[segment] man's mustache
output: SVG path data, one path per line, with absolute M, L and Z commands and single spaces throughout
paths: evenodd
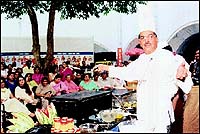
M 151 45 L 151 43 L 149 42 L 147 42 L 143 45 Z

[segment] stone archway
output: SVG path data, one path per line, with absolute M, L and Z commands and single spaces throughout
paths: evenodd
M 173 51 L 183 56 L 189 64 L 190 63 L 192 59 L 193 61 L 194 54 L 197 49 L 200 49 L 199 31 L 199 21 L 195 21 L 188 23 L 182 26 L 173 33 L 170 37 L 167 42 L 168 42 L 171 47 L 172 47 Z

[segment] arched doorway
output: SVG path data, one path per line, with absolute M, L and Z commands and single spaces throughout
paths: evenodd
M 198 49 L 200 49 L 199 31 L 199 21 L 194 21 L 189 23 L 188 23 L 185 25 L 184 25 L 175 31 L 170 37 L 167 42 L 168 42 L 173 49 L 176 53 L 182 55 L 186 60 L 189 63 L 193 60 L 195 52 Z
M 187 38 L 179 47 L 176 52 L 177 53 L 181 55 L 185 58 L 188 63 L 190 63 L 194 58 L 195 53 L 197 49 L 200 49 L 200 42 L 199 37 L 200 37 L 199 33 L 195 34 L 194 34 Z

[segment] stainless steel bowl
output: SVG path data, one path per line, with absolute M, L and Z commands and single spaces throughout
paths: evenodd
M 97 132 L 98 126 L 98 124 L 90 123 L 84 123 L 86 124 L 82 124 L 79 126 L 81 134 L 82 133 L 93 133 Z
M 123 119 L 123 111 L 119 109 L 113 109 L 111 110 L 103 110 L 99 112 L 100 117 L 103 121 L 108 123 L 113 122 L 117 119 L 118 119 L 119 115 L 121 119 L 122 117 Z

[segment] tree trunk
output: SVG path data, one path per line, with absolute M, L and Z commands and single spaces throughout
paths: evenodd
M 54 55 L 54 34 L 53 36 L 54 32 L 54 28 L 55 14 L 55 4 L 53 0 L 51 1 L 51 5 L 49 15 L 49 19 L 47 33 L 47 54 L 45 58 L 45 69 L 47 69 L 51 63 L 52 59 L 53 61 Z
M 30 4 L 28 3 L 26 3 L 28 11 L 28 13 L 30 20 L 32 28 L 32 43 L 33 41 L 32 48 L 32 52 L 35 59 L 35 61 L 36 65 L 41 66 L 40 61 L 40 49 L 39 38 L 38 23 L 36 14 L 34 10 Z

